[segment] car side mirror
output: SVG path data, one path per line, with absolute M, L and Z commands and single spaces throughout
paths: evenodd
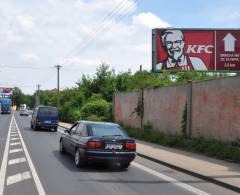
M 70 129 L 67 129 L 63 131 L 66 133 L 71 134 L 71 133 Z

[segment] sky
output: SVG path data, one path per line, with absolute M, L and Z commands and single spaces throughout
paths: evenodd
M 74 87 L 83 74 L 93 75 L 96 71 L 97 67 L 102 63 L 106 63 L 117 72 L 130 70 L 134 72 L 139 69 L 140 63 L 146 71 L 151 69 L 151 28 L 158 28 L 174 27 L 183 28 L 239 28 L 240 24 L 240 0 L 187 0 L 183 1 L 175 0 L 85 0 L 26 0 L 22 1 L 16 0 L 0 0 L 0 87 L 19 87 L 24 93 L 31 94 L 37 89 L 37 84 L 40 84 L 40 89 L 52 89 L 57 87 L 57 73 L 55 65 L 59 63 L 62 67 L 60 71 L 60 85 L 61 89 Z

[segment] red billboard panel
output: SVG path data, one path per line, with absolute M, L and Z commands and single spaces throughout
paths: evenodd
M 240 70 L 240 30 L 211 30 L 203 29 L 205 30 L 193 29 L 154 29 L 152 34 L 153 58 L 152 67 L 153 65 L 153 71 L 170 70 L 216 70 L 228 70 L 235 71 Z
M 13 88 L 7 87 L 0 87 L 0 98 L 3 97 L 4 97 L 12 95 L 13 91 Z

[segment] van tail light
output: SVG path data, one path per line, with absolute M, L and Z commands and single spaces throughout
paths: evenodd
M 136 143 L 125 143 L 125 149 L 127 150 L 131 150 L 135 151 L 136 149 Z
M 87 148 L 90 149 L 100 149 L 102 146 L 102 142 L 98 141 L 88 141 L 87 144 Z

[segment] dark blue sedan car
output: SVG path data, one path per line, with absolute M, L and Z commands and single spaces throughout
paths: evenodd
M 78 168 L 84 165 L 88 162 L 106 162 L 110 163 L 119 164 L 121 168 L 128 168 L 130 164 L 134 159 L 136 155 L 136 144 L 134 139 L 130 138 L 122 128 L 118 124 L 112 123 L 99 122 L 87 121 L 78 121 L 69 129 L 64 131 L 61 135 L 60 142 L 60 152 L 62 153 L 67 152 L 75 156 L 75 164 Z

